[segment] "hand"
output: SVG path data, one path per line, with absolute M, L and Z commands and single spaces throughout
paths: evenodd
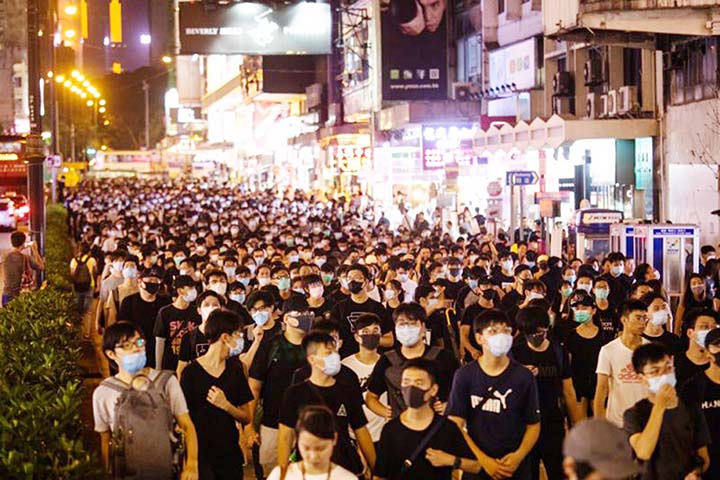
M 222 410 L 226 410 L 229 404 L 224 392 L 219 388 L 214 385 L 208 392 L 207 398 L 208 402 Z
M 516 452 L 512 452 L 502 458 L 498 461 L 500 468 L 499 472 L 509 477 L 511 477 L 517 469 L 524 458 Z
M 261 443 L 261 438 L 258 432 L 256 432 L 252 424 L 248 424 L 245 428 L 245 437 L 248 444 L 249 445 L 255 444 L 260 445 Z
M 184 467 L 181 475 L 180 480 L 199 480 L 199 475 L 197 462 L 187 462 Z
M 447 402 L 441 402 L 437 400 L 433 403 L 432 407 L 435 412 L 440 415 L 444 415 L 447 407 Z
M 391 407 L 389 406 L 384 406 L 385 410 L 382 416 L 387 419 L 390 420 L 393 418 L 393 411 Z
M 488 458 L 487 462 L 483 463 L 482 468 L 493 480 L 500 480 L 509 477 L 501 471 L 501 467 L 499 461 L 493 458 Z
M 258 342 L 262 340 L 263 337 L 265 332 L 261 325 L 256 325 L 253 329 L 253 334 L 254 342 Z
M 479 350 L 472 348 L 470 349 L 468 349 L 473 360 L 477 360 L 477 358 L 481 356 L 481 352 Z
M 449 467 L 453 466 L 456 457 L 445 452 L 444 451 L 427 448 L 425 458 L 430 462 L 433 467 Z
M 684 479 L 685 480 L 701 480 L 701 478 L 697 472 L 698 471 L 693 471 L 685 476 Z
M 523 365 L 535 376 L 537 376 L 539 372 L 539 371 L 538 367 L 531 365 Z
M 655 397 L 655 402 L 660 408 L 665 409 L 674 404 L 677 400 L 677 394 L 675 388 L 668 384 L 665 384 L 660 388 Z
M 400 32 L 405 35 L 412 36 L 416 36 L 421 34 L 425 29 L 425 22 L 421 7 L 416 1 L 417 14 L 413 19 L 406 23 L 399 25 Z

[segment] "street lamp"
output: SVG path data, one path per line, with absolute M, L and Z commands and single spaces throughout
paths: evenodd
M 87 106 L 90 107 L 94 106 L 94 101 L 92 100 L 88 100 L 86 103 Z
M 66 15 L 73 16 L 77 14 L 78 13 L 78 9 L 76 5 L 72 4 L 65 7 L 64 11 Z
M 76 31 L 72 29 L 71 29 L 64 31 L 64 34 L 66 38 L 71 39 L 75 37 L 76 35 Z
M 162 60 L 162 62 L 166 64 L 170 64 L 172 61 L 172 57 L 168 55 L 164 55 L 161 60 Z

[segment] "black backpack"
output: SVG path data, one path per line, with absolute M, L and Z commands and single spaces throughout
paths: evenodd
M 73 276 L 73 282 L 76 291 L 86 291 L 90 289 L 92 281 L 90 270 L 87 264 L 89 259 L 88 254 L 75 259 L 77 264 Z

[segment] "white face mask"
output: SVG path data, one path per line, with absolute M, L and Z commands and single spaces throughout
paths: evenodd
M 650 319 L 651 323 L 656 326 L 660 326 L 665 325 L 667 321 L 670 313 L 666 310 L 660 310 L 662 311 L 657 311 L 653 313 Z
M 201 318 L 203 322 L 207 321 L 208 318 L 211 313 L 215 310 L 219 308 L 220 307 L 212 306 L 205 306 L 200 309 L 200 312 Z
M 271 279 L 268 277 L 258 277 L 257 279 L 258 283 L 261 287 L 266 286 L 270 283 Z
M 215 283 L 211 283 L 208 287 L 209 290 L 213 291 L 219 295 L 224 296 L 227 290 L 227 283 L 223 282 L 213 282 Z
M 318 299 L 322 297 L 324 292 L 324 288 L 321 286 L 313 286 L 309 288 L 309 293 L 310 297 L 314 299 Z

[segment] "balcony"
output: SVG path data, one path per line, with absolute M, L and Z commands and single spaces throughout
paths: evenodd
M 543 10 L 545 35 L 552 37 L 585 37 L 589 34 L 602 36 L 607 32 L 618 34 L 662 34 L 698 36 L 720 35 L 720 0 L 543 0 Z

